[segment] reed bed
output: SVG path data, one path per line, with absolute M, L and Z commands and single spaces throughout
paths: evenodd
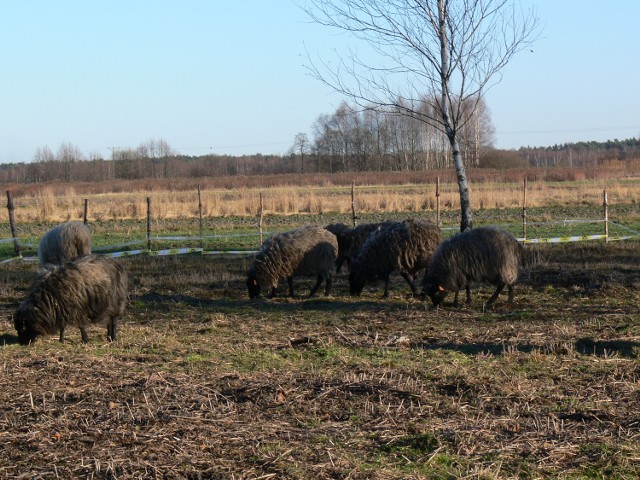
M 84 200 L 88 200 L 88 216 L 91 221 L 140 220 L 147 216 L 147 197 L 151 198 L 153 217 L 157 219 L 193 218 L 199 217 L 197 189 L 181 190 L 160 189 L 97 193 L 85 192 L 80 193 L 72 185 L 63 190 L 47 185 L 14 195 L 15 216 L 17 223 L 54 222 L 83 219 Z M 261 194 L 264 213 L 278 215 L 349 213 L 352 207 L 350 186 L 326 186 L 283 186 L 255 188 L 205 189 L 201 191 L 202 213 L 204 217 L 231 217 L 254 216 L 259 212 Z M 437 199 L 435 183 L 421 184 L 374 185 L 354 186 L 354 205 L 357 212 L 367 213 L 420 212 L 436 210 L 438 201 L 443 211 L 460 209 L 457 183 L 441 183 Z M 529 181 L 527 189 L 527 204 L 531 207 L 574 205 L 601 205 L 605 189 L 610 204 L 636 204 L 640 202 L 640 179 L 606 179 L 559 182 L 543 181 Z M 485 182 L 471 184 L 472 209 L 518 208 L 523 202 L 523 182 Z M 8 211 L 0 208 L 0 222 L 8 221 Z

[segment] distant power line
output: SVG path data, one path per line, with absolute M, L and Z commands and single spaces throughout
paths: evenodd
M 289 141 L 267 142 L 262 143 L 248 144 L 225 145 L 221 145 L 202 147 L 176 147 L 176 150 L 180 151 L 191 150 L 211 150 L 226 149 L 249 148 L 255 148 L 267 146 L 284 145 L 290 145 L 294 142 L 291 140 Z
M 292 146 L 293 140 L 287 141 L 270 142 L 250 144 L 220 145 L 199 147 L 194 146 L 190 147 L 170 147 L 179 154 L 185 154 L 188 152 L 199 152 L 204 155 L 207 151 L 213 154 L 219 154 L 221 150 L 250 149 L 260 149 L 261 147 L 278 146 Z M 21 154 L 11 155 L 13 154 L 0 154 L 0 164 L 11 163 L 27 163 L 33 160 L 36 149 L 34 149 L 34 154 L 29 155 Z M 134 150 L 138 147 L 122 147 L 96 147 L 82 152 L 89 156 L 93 153 L 99 153 L 104 154 L 104 158 L 109 158 L 114 155 L 114 151 Z M 245 152 L 246 153 L 264 153 L 257 151 Z
M 569 129 L 538 130 L 505 131 L 500 131 L 496 133 L 500 134 L 542 134 L 565 133 L 580 133 L 601 132 L 623 130 L 638 130 L 640 133 L 640 126 L 618 126 L 616 127 L 597 127 L 591 128 Z

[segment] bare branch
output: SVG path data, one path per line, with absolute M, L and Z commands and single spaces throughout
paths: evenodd
M 460 185 L 461 204 L 466 204 L 468 221 L 463 218 L 462 229 L 470 228 L 471 218 L 465 174 L 456 134 L 473 118 L 484 93 L 501 80 L 501 71 L 516 54 L 537 39 L 538 21 L 533 11 L 524 12 L 511 0 L 310 0 L 305 10 L 313 21 L 347 34 L 368 48 L 370 55 L 350 49 L 345 53 L 336 52 L 337 63 L 314 59 L 307 53 L 309 72 L 319 80 L 364 108 L 396 109 L 400 113 L 428 124 L 445 133 L 449 139 Z

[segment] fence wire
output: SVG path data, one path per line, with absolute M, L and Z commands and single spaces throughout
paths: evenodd
M 167 256 L 188 254 L 211 255 L 230 255 L 234 256 L 255 255 L 258 251 L 254 249 L 241 250 L 236 248 L 232 249 L 219 249 L 207 250 L 201 247 L 191 247 L 171 248 L 155 250 L 147 248 L 129 249 L 125 248 L 144 244 L 150 241 L 154 243 L 181 241 L 195 243 L 215 239 L 230 239 L 262 236 L 266 238 L 271 236 L 276 232 L 221 234 L 198 236 L 155 236 L 148 238 L 131 240 L 127 242 L 109 245 L 104 245 L 93 248 L 94 252 L 115 257 L 148 256 Z M 609 226 L 618 228 L 626 233 L 626 235 L 613 236 L 600 233 L 592 233 L 588 234 L 532 238 L 516 237 L 518 241 L 527 244 L 553 244 L 586 241 L 619 241 L 640 238 L 640 232 L 621 224 L 609 221 Z M 531 222 L 528 227 L 549 227 L 561 225 L 565 228 L 572 225 L 604 223 L 603 219 L 565 219 L 560 221 Z M 37 257 L 20 255 L 0 260 L 0 265 L 20 260 L 29 262 L 38 260 Z M 0 245 L 16 241 L 21 248 L 26 247 L 38 249 L 36 245 L 22 241 L 18 238 L 0 239 Z M 506 230 L 515 231 L 522 228 L 521 224 L 505 223 L 493 225 Z M 458 228 L 443 226 L 441 230 L 455 233 Z

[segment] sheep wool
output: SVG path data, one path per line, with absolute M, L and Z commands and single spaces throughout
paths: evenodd
M 484 283 L 496 286 L 496 290 L 487 302 L 487 306 L 491 306 L 505 287 L 507 287 L 509 303 L 513 302 L 513 286 L 517 280 L 521 263 L 523 259 L 523 247 L 511 234 L 495 227 L 481 227 L 460 233 L 444 241 L 435 252 L 423 280 L 423 293 L 431 298 L 434 306 L 438 306 L 450 291 L 455 293 L 454 305 L 458 305 L 458 295 L 461 288 L 466 288 L 467 303 L 471 302 L 470 293 L 470 285 L 477 283 Z
M 59 265 L 80 256 L 91 254 L 91 235 L 88 227 L 81 222 L 76 222 L 63 223 L 46 232 L 39 243 L 38 254 L 39 262 L 41 266 L 48 264 L 55 264 Z
M 325 281 L 325 295 L 329 295 L 332 281 L 332 273 L 338 253 L 338 246 L 336 236 L 325 228 L 315 225 L 309 225 L 293 230 L 278 234 L 266 240 L 262 245 L 247 273 L 247 285 L 249 297 L 254 298 L 260 295 L 262 289 L 270 289 L 270 296 L 274 296 L 280 279 L 284 278 L 288 282 L 290 296 L 294 296 L 293 280 L 294 276 L 317 276 L 317 282 L 310 292 L 310 296 L 315 295 L 322 282 Z
M 381 278 L 385 283 L 383 297 L 388 296 L 389 278 L 392 272 L 398 271 L 410 287 L 412 294 L 416 295 L 415 276 L 421 269 L 426 268 L 433 252 L 441 241 L 441 232 L 438 226 L 426 220 L 410 219 L 402 222 L 386 223 L 374 230 L 369 236 L 362 247 L 358 255 L 351 264 L 349 280 L 351 295 L 360 295 L 366 283 Z
M 61 342 L 64 342 L 64 331 L 67 326 L 76 326 L 80 329 L 83 343 L 90 341 L 84 327 L 108 320 L 107 337 L 109 341 L 115 340 L 116 336 L 117 319 L 122 315 L 126 306 L 128 277 L 125 269 L 118 261 L 110 257 L 92 254 L 78 258 L 61 266 L 50 265 L 38 275 L 27 298 L 21 303 L 14 315 L 14 326 L 18 333 L 19 342 L 24 345 L 31 343 L 39 336 L 49 335 L 59 332 Z

